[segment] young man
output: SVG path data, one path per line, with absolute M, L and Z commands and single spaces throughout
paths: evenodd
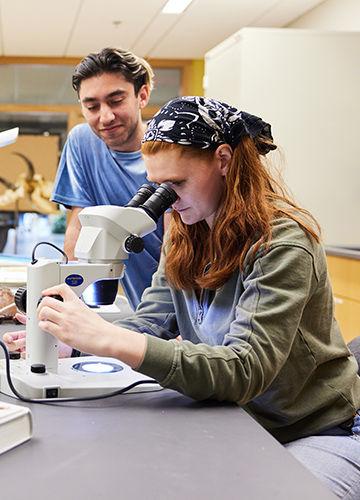
M 153 71 L 147 62 L 131 53 L 121 49 L 106 48 L 98 53 L 91 54 L 84 58 L 75 69 L 72 81 L 73 87 L 77 93 L 86 124 L 77 125 L 70 133 L 63 150 L 53 192 L 52 199 L 72 210 L 65 237 L 64 249 L 70 259 L 74 259 L 74 250 L 81 226 L 78 217 L 79 212 L 85 207 L 99 205 L 125 205 L 146 180 L 145 168 L 141 156 L 140 149 L 144 128 L 141 117 L 141 110 L 147 105 L 153 85 Z M 146 248 L 140 255 L 130 254 L 122 284 L 124 291 L 132 307 L 136 308 L 144 289 L 150 285 L 152 275 L 157 268 L 162 240 L 163 228 L 160 223 L 157 231 L 144 238 Z M 84 300 L 92 302 L 88 294 Z

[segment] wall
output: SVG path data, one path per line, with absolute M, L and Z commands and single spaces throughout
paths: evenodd
M 357 215 L 360 211 L 359 187 L 360 183 L 357 124 L 360 113 L 360 102 L 358 98 L 360 83 L 360 51 L 353 48 L 360 48 L 360 33 L 346 32 L 326 32 L 313 30 L 285 29 L 245 28 L 206 54 L 206 96 L 217 98 L 263 118 L 271 123 L 275 141 L 284 153 L 283 172 L 286 181 L 297 201 L 313 213 L 322 226 L 324 240 L 327 244 L 360 246 L 360 224 Z M 280 159 L 276 155 L 274 159 L 277 165 Z M 231 74 L 231 79 L 222 76 Z
M 35 111 L 40 112 L 59 112 L 68 114 L 68 129 L 84 121 L 80 108 L 76 101 L 75 94 L 70 84 L 71 76 L 73 69 L 79 62 L 79 58 L 23 57 L 19 56 L 9 57 L 0 56 L 0 69 L 4 69 L 3 77 L 5 82 L 1 87 L 0 98 L 0 113 L 18 112 L 23 113 Z M 171 69 L 175 68 L 181 71 L 181 81 L 179 95 L 203 95 L 202 81 L 204 70 L 204 59 L 148 59 L 154 70 L 161 69 Z M 143 111 L 142 115 L 144 120 L 150 119 L 159 109 L 159 105 L 148 105 Z M 16 78 L 22 78 L 19 83 Z M 16 80 L 19 88 L 15 85 Z M 26 79 L 22 76 L 26 74 Z
M 333 30 L 356 31 L 360 31 L 360 0 L 326 0 L 318 6 L 299 18 L 287 26 L 291 28 L 301 28 L 316 29 Z

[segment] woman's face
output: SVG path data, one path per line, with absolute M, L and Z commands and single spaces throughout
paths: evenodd
M 144 155 L 148 180 L 160 184 L 166 181 L 179 197 L 172 207 L 179 213 L 182 220 L 185 224 L 190 225 L 205 220 L 211 228 L 218 209 L 225 184 L 225 177 L 228 161 L 231 156 L 231 148 L 226 145 L 220 145 L 211 159 L 194 157 L 187 155 L 181 156 L 178 150 L 160 151 L 152 155 Z

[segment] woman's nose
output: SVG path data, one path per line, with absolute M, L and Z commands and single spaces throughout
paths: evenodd
M 171 209 L 172 207 L 173 209 L 177 210 L 178 207 L 180 202 L 181 201 L 179 197 L 178 197 L 176 201 L 171 205 Z

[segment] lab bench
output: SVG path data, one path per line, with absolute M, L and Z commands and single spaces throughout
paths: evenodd
M 46 405 L 28 404 L 33 414 L 34 434 L 30 441 L 0 456 L 1 498 L 15 500 L 29 499 L 76 500 L 83 497 L 89 500 L 111 499 L 152 500 L 217 500 L 221 498 L 255 500 L 261 498 L 281 500 L 330 500 L 336 498 L 325 487 L 243 409 L 235 405 L 195 401 L 169 389 L 157 392 L 135 393 L 93 402 L 63 403 Z M 0 334 L 17 327 L 1 325 Z M 1 400 L 15 403 L 14 399 L 0 395 Z

